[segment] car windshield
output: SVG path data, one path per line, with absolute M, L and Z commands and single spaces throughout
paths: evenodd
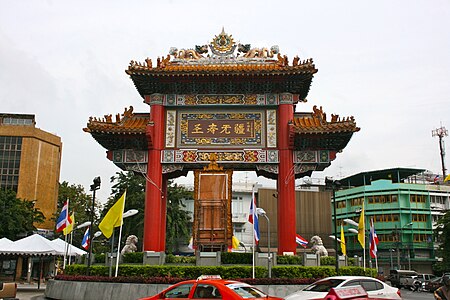
M 325 279 L 327 280 L 322 280 L 315 283 L 305 288 L 304 291 L 319 292 L 329 292 L 331 288 L 337 287 L 339 285 L 345 280 L 342 279 Z
M 267 297 L 267 295 L 255 288 L 247 284 L 241 283 L 233 283 L 229 284 L 226 284 L 227 287 L 240 296 L 245 299 L 258 298 L 263 298 Z

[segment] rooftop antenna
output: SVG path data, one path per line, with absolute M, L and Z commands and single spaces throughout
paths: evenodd
M 443 138 L 444 137 L 448 136 L 448 131 L 445 127 L 441 125 L 441 127 L 436 129 L 432 130 L 432 135 L 433 137 L 438 136 L 439 138 L 440 154 L 441 158 L 442 170 L 444 181 L 446 177 L 446 170 L 444 161 L 445 155 L 445 150 Z

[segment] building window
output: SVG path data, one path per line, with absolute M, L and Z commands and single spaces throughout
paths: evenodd
M 360 198 L 355 198 L 351 200 L 351 205 L 354 206 L 361 206 L 364 200 L 364 198 L 362 197 L 358 197 Z
M 413 241 L 416 242 L 430 242 L 431 244 L 432 240 L 432 236 L 427 234 L 414 234 L 413 237 Z
M 33 121 L 32 119 L 24 118 L 17 118 L 5 117 L 7 118 L 3 118 L 3 124 L 6 125 L 25 125 L 30 126 L 28 125 L 33 125 Z
M 399 219 L 399 214 L 377 214 L 379 215 L 375 215 L 374 218 L 375 222 L 397 222 Z
M 22 137 L 6 136 L 0 136 L 0 188 L 4 190 L 8 189 L 17 192 L 19 177 L 20 161 L 21 155 Z
M 447 196 L 443 196 L 431 195 L 430 198 L 430 203 L 435 204 L 439 204 L 444 205 L 445 203 L 445 199 L 446 201 Z
M 410 195 L 410 200 L 411 202 L 420 203 L 425 203 L 426 201 L 426 196 L 424 195 L 416 195 L 412 194 L 414 195 Z
M 368 204 L 381 204 L 388 203 L 397 202 L 397 195 L 376 195 L 374 196 L 368 196 Z
M 427 222 L 427 216 L 429 215 L 421 214 L 412 214 L 412 221 L 415 222 Z
M 345 208 L 346 206 L 346 201 L 344 200 L 345 201 L 340 201 L 336 202 L 337 206 L 337 208 Z

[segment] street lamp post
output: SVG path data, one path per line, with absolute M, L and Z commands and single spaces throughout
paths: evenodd
M 338 247 L 337 226 L 337 215 L 336 211 L 337 209 L 335 195 L 335 190 L 341 186 L 341 182 L 337 180 L 333 180 L 333 178 L 327 177 L 325 179 L 325 185 L 332 188 L 333 209 L 334 227 L 334 233 L 335 253 L 335 264 L 336 274 L 338 274 L 339 268 L 339 263 L 338 258 L 339 260 L 338 251 Z
M 392 252 L 393 252 L 396 250 L 391 248 L 389 249 L 390 255 L 390 269 L 393 270 L 393 261 Z
M 271 255 L 270 236 L 270 221 L 264 209 L 262 208 L 257 208 L 257 214 L 264 217 L 267 221 L 268 235 L 268 258 L 267 256 L 268 264 L 268 277 L 271 278 Z
M 91 222 L 89 230 L 89 234 L 92 235 L 93 229 L 95 210 L 95 196 L 96 190 L 100 189 L 101 180 L 99 176 L 93 179 L 93 183 L 90 187 L 90 191 L 94 192 L 93 193 L 92 201 L 91 214 Z M 89 243 L 89 253 L 88 260 L 87 275 L 90 275 L 90 269 L 92 257 L 92 246 L 93 242 Z
M 400 258 L 400 245 L 402 244 L 403 240 L 402 233 L 403 235 L 403 228 L 408 227 L 413 225 L 413 222 L 409 222 L 411 223 L 406 224 L 399 229 L 398 229 L 396 224 L 395 226 L 395 233 L 397 241 L 396 245 L 397 257 L 397 269 L 399 270 L 401 269 Z M 410 270 L 410 256 L 408 252 L 408 256 L 409 262 L 408 260 L 409 268 Z M 409 253 L 409 249 L 408 247 L 408 251 Z

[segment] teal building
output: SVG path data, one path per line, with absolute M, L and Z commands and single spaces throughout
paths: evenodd
M 341 186 L 335 190 L 335 201 L 336 211 L 335 216 L 337 221 L 338 237 L 340 236 L 340 227 L 342 223 L 346 241 L 347 257 L 363 257 L 363 250 L 358 240 L 354 222 L 359 223 L 364 204 L 364 214 L 366 234 L 366 243 L 365 248 L 366 266 L 374 267 L 377 262 L 380 273 L 389 274 L 389 269 L 409 269 L 424 273 L 431 273 L 433 263 L 437 258 L 436 246 L 433 240 L 433 224 L 448 207 L 450 191 L 450 186 L 433 181 L 434 175 L 426 173 L 424 169 L 396 168 L 361 173 L 339 180 Z M 377 261 L 369 256 L 369 230 L 371 220 L 373 220 L 375 230 L 379 239 Z

